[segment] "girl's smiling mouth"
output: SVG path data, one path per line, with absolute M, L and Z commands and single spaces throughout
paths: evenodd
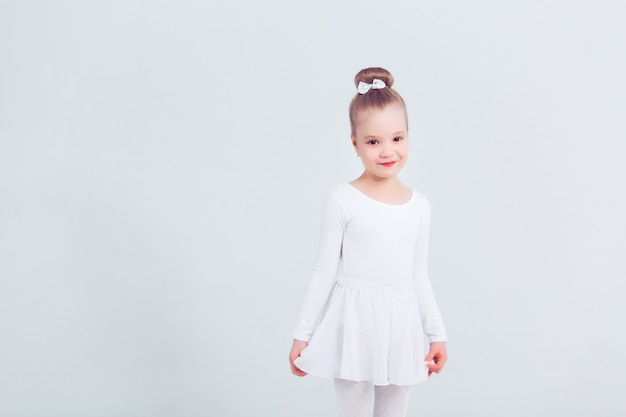
M 390 167 L 394 165 L 397 161 L 390 161 L 388 162 L 382 163 L 380 164 L 386 167 Z

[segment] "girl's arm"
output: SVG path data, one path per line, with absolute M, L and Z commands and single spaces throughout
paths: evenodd
M 415 265 L 413 279 L 413 284 L 417 297 L 424 331 L 428 339 L 430 346 L 430 352 L 426 358 L 426 362 L 433 362 L 428 365 L 429 369 L 429 375 L 433 372 L 439 372 L 447 360 L 446 344 L 447 336 L 444 324 L 431 285 L 428 272 L 428 253 L 431 213 L 431 207 L 429 202 L 425 199 L 425 212 L 421 219 L 415 257 Z
M 333 287 L 336 278 L 340 257 L 344 231 L 346 222 L 344 209 L 329 192 L 326 199 L 322 216 L 318 256 L 309 285 L 298 324 L 293 334 L 294 339 L 305 342 L 309 342 Z

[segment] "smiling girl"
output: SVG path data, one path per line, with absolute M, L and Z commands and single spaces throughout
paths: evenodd
M 427 262 L 431 206 L 425 196 L 401 183 L 397 175 L 406 162 L 408 153 L 408 137 L 407 114 L 404 100 L 392 87 L 394 78 L 383 68 L 367 68 L 356 74 L 355 81 L 358 91 L 349 108 L 352 145 L 365 170 L 356 180 L 333 187 L 328 193 L 323 211 L 318 259 L 311 279 L 289 357 L 292 372 L 299 376 L 310 374 L 334 379 L 339 416 L 363 417 L 371 413 L 369 405 L 374 397 L 374 417 L 401 417 L 406 415 L 411 386 L 425 380 L 434 372 L 440 372 L 447 359 L 445 329 L 429 280 Z

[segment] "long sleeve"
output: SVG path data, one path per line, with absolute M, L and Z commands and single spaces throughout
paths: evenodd
M 428 253 L 431 213 L 431 208 L 430 203 L 427 203 L 424 215 L 421 220 L 418 235 L 416 248 L 414 274 L 413 275 L 413 284 L 417 297 L 424 331 L 428 339 L 428 343 L 447 341 L 447 336 L 444 324 L 435 298 L 433 292 L 428 273 Z
M 345 211 L 329 192 L 326 199 L 322 216 L 318 256 L 304 302 L 299 321 L 293 334 L 293 338 L 308 342 L 314 331 L 334 285 L 340 260 L 343 238 L 346 222 Z

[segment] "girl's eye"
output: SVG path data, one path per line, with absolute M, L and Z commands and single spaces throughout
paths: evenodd
M 396 142 L 398 142 L 404 139 L 401 137 L 395 137 L 393 140 Z
M 366 143 L 369 144 L 373 145 L 378 144 L 378 140 L 373 139 L 371 140 L 370 140 Z

